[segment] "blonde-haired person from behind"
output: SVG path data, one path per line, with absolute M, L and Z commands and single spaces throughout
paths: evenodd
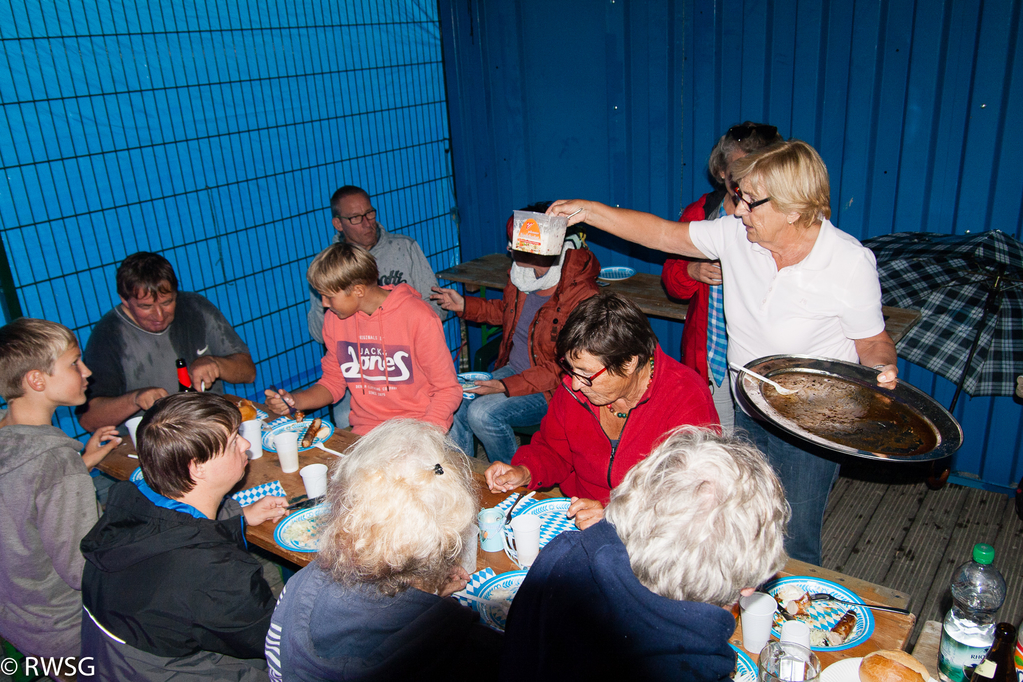
M 280 598 L 267 636 L 266 655 L 273 680 L 447 680 L 476 679 L 481 671 L 492 667 L 500 654 L 501 635 L 479 623 L 476 613 L 447 597 L 465 586 L 469 574 L 461 565 L 463 553 L 475 560 L 475 517 L 479 507 L 467 458 L 448 440 L 437 426 L 416 420 L 391 420 L 375 428 L 333 465 L 327 493 L 329 507 L 316 560 L 291 578 Z
M 649 456 L 634 466 L 611 495 L 604 520 L 579 533 L 562 533 L 543 549 L 519 589 L 509 615 L 500 679 L 668 680 L 726 681 L 734 669 L 736 656 L 727 643 L 736 625 L 730 609 L 739 598 L 773 576 L 786 562 L 782 539 L 790 512 L 780 483 L 763 455 L 748 442 L 689 426 L 674 430 Z
M 90 371 L 81 360 L 81 350 L 73 333 L 60 323 L 22 317 L 0 328 L 0 393 L 8 407 L 0 412 L 0 509 L 0 590 L 4 603 L 0 610 L 0 635 L 26 654 L 44 657 L 77 657 L 81 651 L 81 584 L 84 559 L 78 545 L 99 517 L 96 496 L 88 471 L 121 442 L 114 427 L 99 428 L 84 447 L 51 424 L 57 407 L 83 405 Z

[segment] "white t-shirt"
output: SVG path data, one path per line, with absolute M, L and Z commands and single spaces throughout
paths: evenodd
M 690 236 L 696 247 L 708 257 L 721 260 L 729 361 L 741 365 L 759 357 L 778 354 L 799 354 L 859 362 L 853 340 L 874 337 L 885 329 L 881 306 L 881 292 L 873 253 L 851 236 L 839 230 L 825 219 L 810 254 L 799 263 L 779 270 L 769 250 L 748 241 L 745 229 L 739 217 L 728 216 L 715 220 L 690 223 Z

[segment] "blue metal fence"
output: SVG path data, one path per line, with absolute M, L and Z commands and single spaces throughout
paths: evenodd
M 515 0 L 501 3 L 469 3 L 441 0 L 459 211 L 466 223 L 484 226 L 479 232 L 462 231 L 463 257 L 472 258 L 503 247 L 498 228 L 512 208 L 543 198 L 588 198 L 675 218 L 682 207 L 707 192 L 706 161 L 714 142 L 729 126 L 747 119 L 775 123 L 784 136 L 805 139 L 818 149 L 830 169 L 833 222 L 857 238 L 903 231 L 947 233 L 999 229 L 1019 239 L 1023 234 L 1023 166 L 1019 165 L 1020 139 L 1013 126 L 1023 103 L 1022 1 L 912 0 L 652 0 L 648 2 Z M 1001 491 L 1023 475 L 1023 428 L 1019 405 L 1009 397 L 961 399 L 955 413 L 966 431 L 966 443 L 954 461 L 955 472 Z M 590 237 L 604 265 L 628 264 L 648 272 L 659 272 L 658 257 L 619 240 Z M 901 376 L 948 405 L 954 389 L 951 383 L 917 366 L 903 363 Z M 654 323 L 664 348 L 678 351 L 678 325 Z
M 436 4 L 416 2 L 241 1 L 233 0 L 175 3 L 99 1 L 28 3 L 0 0 L 0 230 L 21 313 L 65 323 L 86 343 L 92 325 L 117 302 L 113 274 L 122 257 L 139 250 L 161 251 L 174 265 L 183 289 L 201 292 L 222 310 L 249 345 L 258 369 L 257 385 L 226 387 L 239 394 L 257 395 L 268 382 L 292 389 L 315 379 L 321 350 L 309 339 L 305 320 L 308 292 L 304 274 L 310 259 L 332 238 L 328 198 L 343 183 L 367 188 L 386 228 L 416 238 L 436 271 L 452 265 L 458 254 L 439 25 Z M 69 433 L 80 432 L 69 411 L 59 413 L 60 426 Z M 449 346 L 459 347 L 457 323 L 446 324 Z

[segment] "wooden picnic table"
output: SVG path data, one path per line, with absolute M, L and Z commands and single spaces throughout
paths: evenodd
M 629 279 L 607 284 L 607 289 L 621 294 L 635 303 L 646 315 L 684 322 L 686 318 L 688 303 L 669 298 L 662 286 L 659 275 L 638 273 Z M 467 292 L 475 292 L 485 287 L 502 291 L 507 282 L 511 259 L 504 253 L 495 253 L 461 263 L 436 274 L 438 278 L 464 284 Z M 896 344 L 921 318 L 921 312 L 913 310 L 884 306 L 882 310 L 887 330 Z
M 837 652 L 817 652 L 824 666 L 844 658 L 859 657 L 879 649 L 905 649 L 916 621 L 915 615 L 874 612 L 875 631 L 868 641 L 854 648 Z M 790 559 L 778 577 L 794 575 L 819 577 L 840 584 L 861 597 L 865 602 L 908 609 L 909 597 L 904 593 L 823 568 Z M 278 480 L 290 499 L 305 494 L 299 473 L 282 473 L 276 453 L 265 451 L 260 459 L 250 460 L 245 478 L 236 486 L 236 491 Z M 283 548 L 274 541 L 275 524 L 268 521 L 256 526 L 246 526 L 246 537 L 249 542 L 298 567 L 303 567 L 315 558 L 315 554 L 294 552 Z M 129 438 L 99 463 L 101 470 L 117 479 L 127 480 L 138 466 L 138 460 L 131 457 L 135 452 Z M 518 569 L 503 552 L 485 552 L 477 546 L 477 571 L 490 567 L 496 574 Z M 512 493 L 492 493 L 486 486 L 482 476 L 476 472 L 475 477 L 481 503 L 484 508 L 494 507 Z M 325 443 L 328 448 L 343 452 L 360 438 L 346 430 L 337 429 Z M 329 465 L 335 460 L 335 456 L 315 448 L 298 454 L 301 466 L 319 462 Z M 736 606 L 737 626 L 730 641 L 741 648 L 741 624 Z M 540 499 L 560 496 L 556 492 L 542 491 L 535 496 Z M 525 493 L 526 489 L 520 488 L 516 492 Z M 759 657 L 751 655 L 755 662 Z

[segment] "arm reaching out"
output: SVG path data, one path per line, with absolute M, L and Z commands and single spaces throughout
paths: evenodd
M 569 226 L 583 221 L 596 228 L 637 244 L 668 253 L 677 254 L 689 257 L 706 259 L 708 257 L 697 249 L 690 239 L 688 222 L 678 222 L 665 220 L 651 214 L 627 209 L 613 208 L 597 202 L 578 200 L 560 200 L 555 202 L 548 208 L 547 213 L 553 215 L 573 216 L 569 219 Z

